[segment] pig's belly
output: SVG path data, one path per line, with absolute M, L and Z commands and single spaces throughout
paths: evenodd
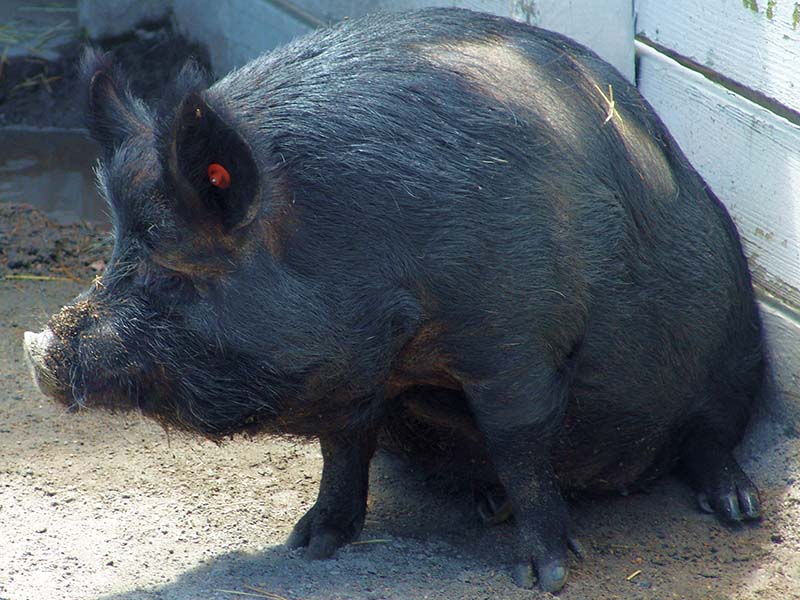
M 553 466 L 562 489 L 566 491 L 594 493 L 632 490 L 670 469 L 677 458 L 677 438 L 669 425 L 653 419 L 651 414 L 621 413 L 610 410 L 583 410 L 580 400 L 572 399 L 566 416 L 563 430 L 558 436 L 552 452 Z M 450 476 L 492 481 L 496 478 L 480 433 L 467 408 L 465 396 L 457 391 L 419 387 L 404 393 L 391 412 L 381 439 L 381 445 Z

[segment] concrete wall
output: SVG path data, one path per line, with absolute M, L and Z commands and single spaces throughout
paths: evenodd
M 198 3 L 194 0 L 173 0 L 174 17 L 179 30 L 189 38 L 203 43 L 208 49 L 215 75 L 220 76 L 261 54 L 313 30 L 312 25 L 299 19 L 294 15 L 263 0 L 216 0 L 208 10 L 198 10 Z
M 78 0 L 78 17 L 80 25 L 85 29 L 89 37 L 93 39 L 118 36 L 133 29 L 138 23 L 156 21 L 166 18 L 171 10 L 171 0 Z

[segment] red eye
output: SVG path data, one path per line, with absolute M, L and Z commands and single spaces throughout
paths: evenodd
M 230 175 L 226 169 L 221 165 L 217 163 L 213 163 L 208 166 L 207 173 L 209 181 L 212 185 L 221 189 L 227 189 L 230 185 Z

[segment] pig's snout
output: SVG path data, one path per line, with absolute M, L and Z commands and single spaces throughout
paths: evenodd
M 47 365 L 47 357 L 55 341 L 55 334 L 47 328 L 38 334 L 30 331 L 25 331 L 23 344 L 26 359 L 30 368 L 33 379 L 40 391 L 47 396 L 55 397 L 59 395 L 61 391 L 54 375 Z

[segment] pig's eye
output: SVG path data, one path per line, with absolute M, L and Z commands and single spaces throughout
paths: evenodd
M 159 296 L 176 294 L 182 291 L 185 287 L 185 278 L 175 273 L 159 272 L 160 273 L 149 272 L 144 276 L 143 286 L 148 294 Z

